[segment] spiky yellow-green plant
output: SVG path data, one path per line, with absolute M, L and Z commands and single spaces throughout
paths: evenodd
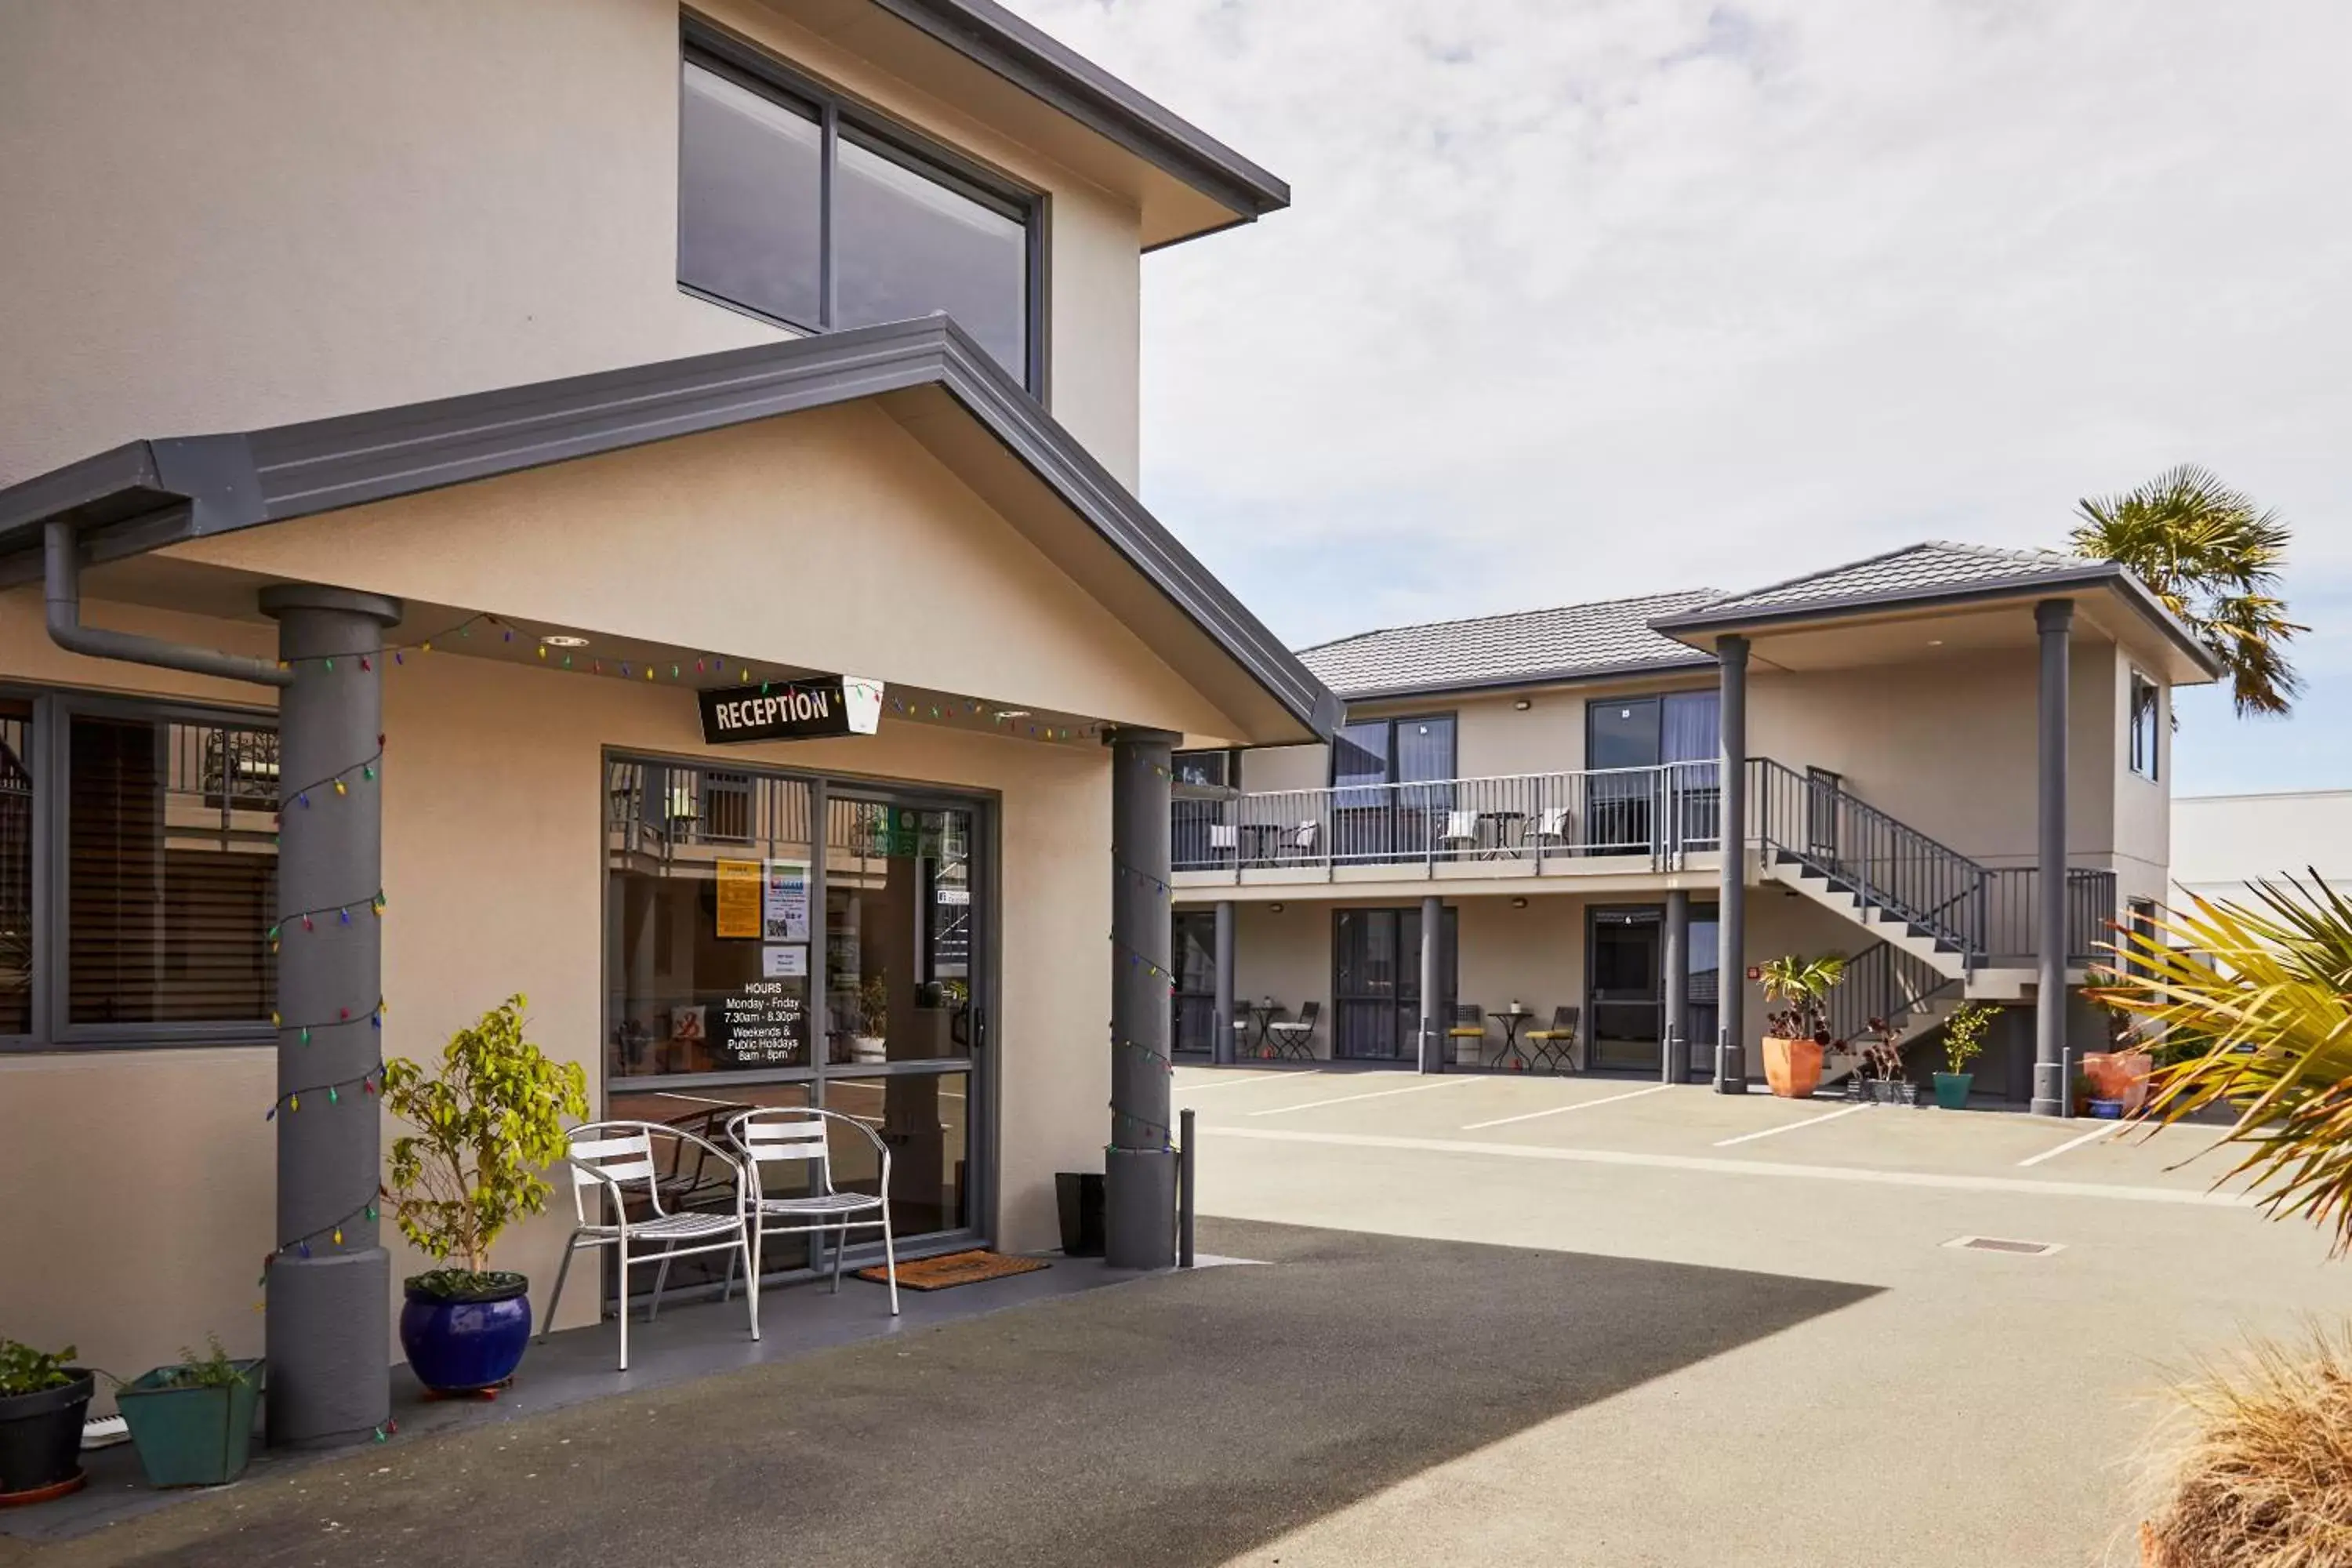
M 2116 971 L 2094 995 L 2135 1016 L 2151 1035 L 2161 1031 L 2164 1063 L 2155 1074 L 2146 1117 L 2168 1123 L 2210 1107 L 2227 1107 L 2236 1117 L 2223 1141 L 2240 1155 L 2223 1179 L 2244 1174 L 2273 1217 L 2302 1216 L 2331 1231 L 2336 1254 L 2352 1250 L 2352 902 L 2313 872 L 2308 877 L 2255 883 L 2248 903 L 2191 897 L 2189 910 L 2168 911 L 2146 927 L 2118 932 Z

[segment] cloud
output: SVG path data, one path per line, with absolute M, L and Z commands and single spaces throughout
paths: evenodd
M 2105 0 L 1011 0 L 1016 10 L 1292 182 L 1297 205 L 1255 226 L 1155 254 L 1145 265 L 1145 495 L 1282 634 L 1300 643 L 1373 625 L 1686 585 L 1739 586 L 1923 537 L 2054 543 L 2078 496 L 2120 489 L 2182 459 L 2207 463 L 2299 524 L 2294 590 L 2310 596 L 2352 590 L 2352 207 L 2336 197 L 2352 134 L 2352 8 L 2332 0 L 2276 0 L 2256 6 Z

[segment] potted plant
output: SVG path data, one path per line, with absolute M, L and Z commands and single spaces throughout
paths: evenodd
M 1981 1003 L 1966 1003 L 1956 1009 L 1945 1022 L 1943 1038 L 1946 1068 L 1934 1074 L 1934 1092 L 1938 1108 L 1948 1110 L 1965 1110 L 1974 1080 L 1969 1065 L 1984 1050 L 1984 1037 L 1999 1010 Z
M 86 1412 L 94 1392 L 94 1376 L 90 1371 L 70 1364 L 77 1352 L 71 1345 L 51 1354 L 13 1340 L 0 1339 L 0 1506 L 37 1502 L 77 1490 L 85 1480 L 78 1457 Z
M 887 1058 L 888 994 L 887 973 L 877 970 L 865 975 L 857 989 L 860 1031 L 851 1036 L 851 1061 L 860 1063 L 882 1062 Z
M 1904 1078 L 1904 1042 L 1901 1026 L 1883 1018 L 1872 1017 L 1858 1038 L 1862 1047 L 1860 1070 L 1852 1081 L 1851 1097 L 1867 1103 L 1916 1105 L 1916 1086 Z
M 153 1369 L 117 1389 L 117 1402 L 150 1482 L 159 1488 L 225 1484 L 236 1479 L 247 1464 L 263 1362 L 259 1359 L 232 1360 L 216 1335 L 208 1336 L 209 1353 L 201 1357 L 184 1347 L 180 1363 Z
M 1795 954 L 1771 959 L 1760 967 L 1765 998 L 1780 1005 L 1769 1014 L 1762 1046 L 1768 1085 L 1773 1094 L 1789 1098 L 1808 1098 L 1819 1082 L 1823 1051 L 1833 1043 L 1827 1021 L 1826 996 L 1843 979 L 1844 957 L 1834 953 L 1810 960 Z
M 403 1236 L 436 1262 L 435 1269 L 406 1279 L 399 1336 L 412 1369 L 425 1387 L 441 1393 L 488 1393 L 510 1380 L 529 1341 L 531 1319 L 524 1275 L 490 1269 L 490 1248 L 508 1224 L 544 1210 L 551 1188 L 539 1173 L 566 1155 L 565 1118 L 583 1119 L 587 1111 L 585 1076 L 578 1064 L 554 1062 L 524 1037 L 524 996 L 516 994 L 449 1039 L 436 1075 L 404 1058 L 385 1064 L 382 1096 L 392 1113 L 415 1130 L 393 1142 L 387 1194 Z

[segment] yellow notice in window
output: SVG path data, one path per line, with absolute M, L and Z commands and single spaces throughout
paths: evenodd
M 716 936 L 720 939 L 759 939 L 762 933 L 761 916 L 764 882 L 761 865 L 756 861 L 720 859 L 716 862 Z

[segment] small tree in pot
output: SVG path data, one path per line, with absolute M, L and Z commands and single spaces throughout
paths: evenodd
M 566 1158 L 566 1121 L 587 1114 L 585 1074 L 578 1064 L 554 1062 L 524 1037 L 524 996 L 517 994 L 450 1038 L 436 1075 L 404 1058 L 386 1063 L 382 1098 L 393 1113 L 415 1130 L 393 1142 L 388 1194 L 402 1234 L 438 1266 L 405 1281 L 400 1335 L 412 1369 L 425 1385 L 441 1393 L 492 1390 L 510 1378 L 527 1345 L 531 1323 L 525 1276 L 490 1268 L 492 1245 L 514 1220 L 544 1211 L 551 1188 L 540 1173 Z
M 1942 1041 L 1947 1068 L 1933 1076 L 1937 1107 L 1948 1110 L 1965 1109 L 1972 1086 L 1973 1075 L 1969 1066 L 1984 1050 L 1984 1037 L 1999 1010 L 1983 1003 L 1966 1003 L 1955 1010 L 1945 1022 Z
M 87 1409 L 94 1392 L 94 1376 L 89 1370 L 70 1364 L 77 1352 L 70 1345 L 52 1354 L 12 1340 L 0 1339 L 0 1504 L 29 1503 L 71 1492 L 84 1484 L 78 1454 Z
M 1828 994 L 1844 979 L 1844 956 L 1832 953 L 1811 959 L 1791 954 L 1770 960 L 1761 966 L 1761 979 L 1767 1001 L 1780 1004 L 1768 1016 L 1762 1046 L 1768 1085 L 1775 1095 L 1791 1098 L 1809 1097 L 1819 1081 L 1823 1051 L 1833 1044 L 1825 1005 Z

